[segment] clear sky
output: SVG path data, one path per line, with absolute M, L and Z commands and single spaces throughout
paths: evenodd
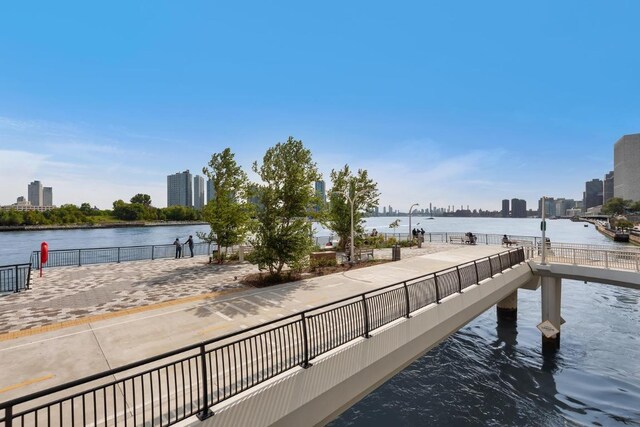
M 165 1 L 143 2 L 4 2 L 0 17 L 0 204 L 8 204 L 27 192 L 27 184 L 35 178 L 54 188 L 54 204 L 89 202 L 105 209 L 116 199 L 127 200 L 136 193 L 151 194 L 154 206 L 166 206 L 166 175 L 187 169 L 198 174 L 212 154 L 229 146 L 246 169 L 272 145 L 291 136 L 305 141 L 327 182 L 330 170 L 348 163 L 355 168 L 366 168 L 379 185 L 382 204 L 405 210 L 414 202 L 499 210 L 501 198 L 523 198 L 535 209 L 539 195 L 581 198 L 585 180 L 600 178 L 613 167 L 613 143 L 624 134 L 640 132 L 640 1 L 511 1 L 321 2 Z

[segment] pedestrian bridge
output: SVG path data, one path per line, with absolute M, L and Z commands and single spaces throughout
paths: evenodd
M 307 310 L 234 333 L 226 335 L 5 402 L 0 403 L 0 426 L 73 425 L 141 425 L 204 424 L 213 426 L 260 425 L 313 425 L 326 423 L 486 310 L 504 301 L 511 301 L 519 288 L 535 290 L 542 284 L 543 300 L 542 318 L 560 326 L 560 278 L 575 278 L 638 288 L 640 250 L 614 251 L 605 248 L 574 245 L 552 245 L 543 265 L 534 246 L 506 250 Z M 402 262 L 387 265 L 400 266 Z M 545 309 L 545 299 L 550 301 Z

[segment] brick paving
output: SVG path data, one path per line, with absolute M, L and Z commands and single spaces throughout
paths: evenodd
M 208 264 L 206 256 L 193 258 L 148 260 L 113 264 L 91 265 L 45 269 L 43 278 L 38 277 L 38 272 L 32 272 L 31 290 L 19 293 L 12 293 L 0 297 L 0 334 L 23 330 L 105 314 L 123 312 L 134 308 L 159 306 L 168 301 L 174 301 L 196 296 L 207 297 L 214 293 L 247 288 L 238 282 L 244 275 L 258 272 L 257 266 L 245 262 L 225 265 Z M 402 259 L 463 247 L 433 242 L 421 248 L 403 248 Z M 375 250 L 375 259 L 391 259 L 391 248 Z

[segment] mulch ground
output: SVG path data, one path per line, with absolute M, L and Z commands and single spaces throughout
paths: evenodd
M 252 286 L 257 288 L 261 288 L 294 281 L 321 276 L 329 274 L 340 273 L 356 269 L 369 267 L 389 262 L 392 260 L 379 259 L 377 260 L 372 260 L 351 264 L 345 263 L 334 266 L 310 268 L 306 269 L 301 272 L 284 271 L 279 275 L 271 275 L 267 272 L 249 274 L 243 277 L 239 282 L 244 285 Z

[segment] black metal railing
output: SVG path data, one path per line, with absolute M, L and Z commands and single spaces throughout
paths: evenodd
M 210 407 L 295 367 L 312 367 L 310 360 L 359 337 L 369 337 L 371 332 L 431 304 L 439 304 L 442 300 L 526 260 L 523 248 L 518 248 L 363 293 L 243 330 L 156 356 L 25 396 L 0 403 L 0 427 L 86 425 L 170 425 L 196 414 L 202 419 L 212 415 Z
M 439 243 L 464 243 L 466 240 L 466 232 L 432 232 L 423 234 L 424 242 Z M 496 234 L 489 234 L 473 233 L 476 238 L 475 244 L 494 245 L 501 245 L 504 235 Z M 510 242 L 518 242 L 513 246 L 518 246 L 522 245 L 529 246 L 536 246 L 540 241 L 540 237 L 531 236 L 508 235 Z M 387 233 L 379 232 L 377 236 L 382 236 L 383 240 L 388 240 L 392 238 L 398 241 L 409 241 L 413 236 L 409 233 Z M 321 247 L 336 238 L 333 236 L 318 236 L 314 238 L 316 246 Z M 368 236 L 362 236 L 365 244 L 372 243 L 368 241 Z
M 16 265 L 10 265 L 0 266 L 0 293 L 11 292 L 21 292 L 19 291 L 30 289 L 31 264 L 18 264 Z
M 171 244 L 167 245 L 128 246 L 122 247 L 94 248 L 49 250 L 48 254 L 48 260 L 42 267 L 79 266 L 90 264 L 115 263 L 143 260 L 151 260 L 163 258 L 172 258 L 176 256 L 176 247 Z M 210 255 L 210 245 L 207 243 L 200 242 L 194 244 L 193 251 L 195 255 Z M 40 269 L 40 251 L 33 251 L 31 258 L 31 265 L 33 269 Z M 186 257 L 190 256 L 189 246 L 183 245 L 181 256 Z

